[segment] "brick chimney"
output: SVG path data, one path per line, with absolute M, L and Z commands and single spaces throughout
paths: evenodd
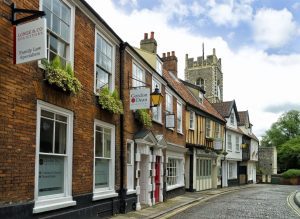
M 147 51 L 151 53 L 155 53 L 156 55 L 157 51 L 157 43 L 154 37 L 154 32 L 151 32 L 150 34 L 150 38 L 148 38 L 148 33 L 144 33 L 144 40 L 143 38 L 140 42 L 140 49 Z
M 172 53 L 168 52 L 167 51 L 167 56 L 166 53 L 163 53 L 162 57 L 163 65 L 163 69 L 170 71 L 177 77 L 177 63 L 178 61 L 176 56 L 175 55 L 175 51 L 170 52 Z

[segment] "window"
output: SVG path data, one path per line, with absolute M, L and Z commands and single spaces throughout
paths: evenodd
M 105 39 L 98 33 L 97 32 L 96 39 L 96 73 L 95 82 L 96 92 L 99 92 L 103 87 L 108 86 L 108 88 L 112 90 L 114 89 L 113 76 L 113 61 L 114 63 L 113 56 L 113 46 Z
M 74 31 L 72 31 L 72 10 L 74 14 L 74 8 L 67 4 L 62 0 L 42 0 L 42 10 L 46 12 L 47 26 L 47 54 L 48 60 L 53 60 L 55 56 L 59 56 L 63 65 L 71 62 L 71 43 L 72 35 Z
M 236 136 L 236 152 L 239 152 L 240 150 L 240 140 L 239 136 Z
M 181 133 L 182 133 L 182 104 L 178 102 L 177 103 L 177 131 Z
M 190 111 L 190 129 L 194 130 L 195 128 L 195 112 Z
M 171 94 L 167 92 L 166 93 L 166 98 L 165 96 L 166 100 L 166 112 L 169 114 L 173 113 L 173 99 Z
M 199 92 L 199 103 L 201 103 L 202 105 L 204 97 L 202 92 L 200 90 Z
M 94 164 L 94 195 L 93 200 L 101 199 L 102 194 L 112 193 L 112 195 L 115 195 L 114 190 L 114 181 L 115 171 L 114 167 L 115 159 L 115 128 L 113 125 L 96 120 L 95 123 L 95 140 L 94 138 L 95 143 L 94 156 L 95 157 Z
M 133 76 L 132 82 L 132 86 L 134 87 L 138 87 L 145 86 L 145 73 L 141 67 L 134 63 L 133 62 L 132 78 Z
M 77 203 L 72 200 L 71 192 L 72 180 L 72 135 L 73 113 L 69 111 L 41 101 L 38 101 L 37 116 L 38 116 L 37 123 L 37 141 L 36 168 L 35 205 L 32 213 L 37 213 L 54 209 L 75 205 Z M 55 206 L 50 207 L 52 202 L 56 202 Z
M 230 124 L 233 125 L 234 125 L 234 115 L 235 114 L 231 113 L 230 118 Z
M 156 70 L 158 74 L 162 75 L 162 64 L 157 58 L 156 65 Z
M 127 187 L 128 191 L 134 192 L 134 142 L 131 140 L 127 140 Z
M 204 88 L 205 86 L 205 80 L 202 78 L 198 78 L 196 81 L 196 85 L 197 85 Z
M 177 160 L 175 159 L 170 159 L 168 160 L 167 169 L 168 174 L 167 178 L 167 182 L 168 186 L 176 185 L 177 183 L 178 174 L 177 167 Z
M 162 110 L 161 103 L 160 105 L 156 107 L 152 107 L 152 116 L 154 117 L 152 117 L 154 121 L 161 122 L 162 120 L 162 114 L 161 116 L 162 112 Z M 152 92 L 154 92 L 157 86 L 161 93 L 161 84 L 154 78 L 153 77 L 152 84 Z
M 215 124 L 215 138 L 220 138 L 220 124 L 216 123 Z
M 211 134 L 211 121 L 208 119 L 206 119 L 205 123 L 206 127 L 205 125 L 206 129 L 206 137 L 212 137 Z
M 231 136 L 229 133 L 227 136 L 227 142 L 228 150 L 232 151 L 232 141 Z
M 234 178 L 234 164 L 229 162 L 229 168 L 228 166 L 229 170 L 229 178 Z

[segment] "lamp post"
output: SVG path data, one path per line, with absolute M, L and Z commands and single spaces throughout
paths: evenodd
M 150 94 L 151 98 L 151 107 L 155 107 L 159 106 L 162 100 L 163 96 L 160 92 L 158 87 L 156 84 L 156 87 L 154 91 L 155 92 L 153 92 Z

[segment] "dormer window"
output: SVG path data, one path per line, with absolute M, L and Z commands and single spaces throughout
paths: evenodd
M 234 115 L 235 114 L 231 113 L 230 118 L 230 124 L 233 125 L 234 125 Z
M 160 59 L 157 59 L 156 64 L 156 70 L 158 74 L 162 75 L 162 63 L 158 60 Z

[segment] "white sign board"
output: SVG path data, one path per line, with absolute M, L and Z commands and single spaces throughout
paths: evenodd
M 222 139 L 215 139 L 213 145 L 214 143 L 214 149 L 217 150 L 222 150 Z
M 166 128 L 175 128 L 175 114 L 169 114 L 167 115 L 166 116 Z
M 47 57 L 47 51 L 46 42 L 47 32 L 46 19 L 42 18 L 37 20 L 20 25 L 16 26 L 14 30 L 14 64 L 19 64 L 39 60 Z
M 137 88 L 139 89 L 134 89 L 130 90 L 130 110 L 145 109 L 149 109 L 150 107 L 150 88 Z

